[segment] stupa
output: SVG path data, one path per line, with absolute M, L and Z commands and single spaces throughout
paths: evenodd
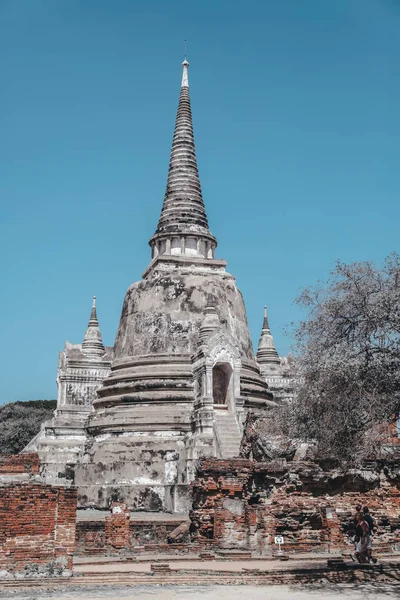
M 210 231 L 201 189 L 195 150 L 188 77 L 189 64 L 185 58 L 165 195 L 156 231 L 150 239 L 151 260 L 140 281 L 132 284 L 126 292 L 114 347 L 111 371 L 98 390 L 85 424 L 86 440 L 73 468 L 75 484 L 79 487 L 79 504 L 83 507 L 107 508 L 113 499 L 124 500 L 132 510 L 187 512 L 189 505 L 189 488 L 197 459 L 203 456 L 230 457 L 238 455 L 244 420 L 249 409 L 265 410 L 275 404 L 254 356 L 243 298 L 232 275 L 226 271 L 226 261 L 216 258 L 217 239 Z
M 61 484 L 67 482 L 71 484 L 74 480 L 74 470 L 76 463 L 80 460 L 87 437 L 86 425 L 89 416 L 93 410 L 93 401 L 96 396 L 96 392 L 110 372 L 113 355 L 113 347 L 104 346 L 97 316 L 96 297 L 93 298 L 89 321 L 82 344 L 73 344 L 66 340 L 64 350 L 59 353 L 57 376 L 57 384 L 58 388 L 57 405 L 53 418 L 43 423 L 40 431 L 25 448 L 24 452 L 38 452 L 41 460 L 41 474 L 47 483 Z
M 275 346 L 269 323 L 266 306 L 264 306 L 264 317 L 256 357 L 257 362 L 260 368 L 260 373 L 268 385 L 269 389 L 273 394 L 274 400 L 281 402 L 289 402 L 293 400 L 295 392 L 296 382 L 294 359 L 292 355 L 284 356 L 279 356 Z

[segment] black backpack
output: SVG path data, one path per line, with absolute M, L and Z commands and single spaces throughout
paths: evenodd
M 370 514 L 366 513 L 364 517 L 365 521 L 368 523 L 370 531 L 370 533 L 373 533 L 374 527 L 374 523 L 373 519 Z

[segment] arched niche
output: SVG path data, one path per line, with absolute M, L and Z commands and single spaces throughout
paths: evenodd
M 231 393 L 232 368 L 229 363 L 216 363 L 212 370 L 212 379 L 213 401 L 214 405 L 230 407 Z

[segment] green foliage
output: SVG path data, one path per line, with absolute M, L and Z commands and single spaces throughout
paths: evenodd
M 0 406 L 0 454 L 17 454 L 26 446 L 39 431 L 43 422 L 51 418 L 56 407 L 57 402 L 54 400 L 35 400 L 24 402 L 20 401 Z

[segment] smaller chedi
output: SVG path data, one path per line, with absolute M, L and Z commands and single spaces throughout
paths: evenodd
M 58 389 L 57 404 L 53 419 L 45 423 L 40 431 L 24 450 L 24 452 L 39 451 L 44 470 L 42 474 L 49 483 L 74 480 L 73 469 L 83 449 L 86 438 L 86 426 L 88 417 L 93 409 L 93 403 L 98 389 L 109 374 L 114 351 L 112 347 L 104 346 L 97 316 L 96 297 L 93 297 L 91 312 L 87 329 L 82 344 L 73 344 L 66 341 L 64 350 L 59 353 L 57 376 L 57 385 Z
M 294 358 L 290 355 L 283 357 L 279 356 L 275 346 L 274 340 L 270 329 L 266 306 L 264 306 L 264 316 L 262 328 L 256 359 L 260 367 L 260 373 L 265 380 L 276 401 L 290 401 L 293 397 L 295 387 L 294 364 Z

